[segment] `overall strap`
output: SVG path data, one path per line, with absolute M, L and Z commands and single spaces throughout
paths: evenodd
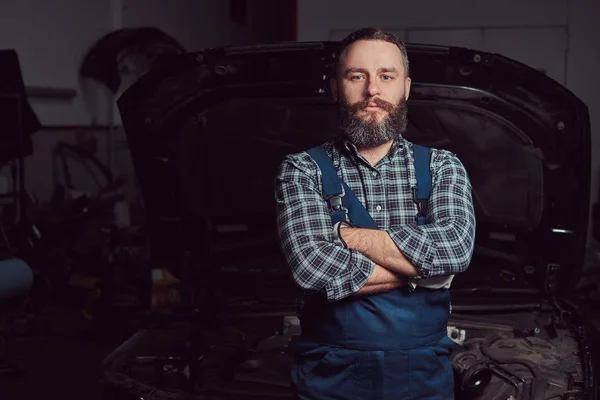
M 347 221 L 359 227 L 376 229 L 377 225 L 353 192 L 338 176 L 332 161 L 322 146 L 317 146 L 306 151 L 314 160 L 318 165 L 322 174 L 323 196 L 329 203 L 332 222 L 334 224 L 341 221 Z
M 416 181 L 417 182 L 416 187 L 413 191 L 413 199 L 417 205 L 418 212 L 417 217 L 417 225 L 424 225 L 426 218 L 429 197 L 431 192 L 432 180 L 430 172 L 430 159 L 431 153 L 430 148 L 424 147 L 419 145 L 413 144 L 413 153 Z

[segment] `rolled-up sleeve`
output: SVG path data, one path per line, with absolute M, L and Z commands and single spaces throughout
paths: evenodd
M 295 283 L 304 290 L 323 292 L 329 301 L 336 301 L 349 296 L 362 288 L 372 273 L 376 263 L 357 251 L 334 244 L 333 226 L 326 201 L 322 196 L 318 168 L 307 153 L 286 156 L 279 168 L 275 182 L 275 193 L 277 209 L 277 224 L 281 246 Z
M 391 227 L 389 233 L 397 246 L 403 254 L 421 272 L 417 279 L 453 275 L 465 271 L 470 263 L 474 247 L 476 221 L 472 199 L 472 187 L 466 171 L 459 159 L 454 155 L 448 152 L 438 153 L 436 160 L 432 159 L 432 190 L 428 205 L 426 224 L 419 226 L 414 224 Z

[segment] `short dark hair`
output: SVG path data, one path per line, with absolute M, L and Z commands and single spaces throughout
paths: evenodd
M 360 40 L 375 41 L 383 41 L 395 44 L 399 49 L 403 58 L 403 62 L 406 73 L 406 76 L 409 76 L 409 62 L 405 44 L 395 34 L 376 28 L 363 28 L 351 33 L 342 40 L 335 60 L 335 74 L 337 75 L 339 71 L 340 61 L 349 46 L 353 43 Z

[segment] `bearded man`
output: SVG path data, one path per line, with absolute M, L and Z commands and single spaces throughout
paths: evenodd
M 445 334 L 450 308 L 449 286 L 453 276 L 467 270 L 474 248 L 475 222 L 470 182 L 462 164 L 454 154 L 440 149 L 431 149 L 430 163 L 431 189 L 424 223 L 415 223 L 418 205 L 414 200 L 416 177 L 413 161 L 413 144 L 402 137 L 407 125 L 407 101 L 410 91 L 409 63 L 405 46 L 395 35 L 378 29 L 367 28 L 354 32 L 342 41 L 331 83 L 333 98 L 339 103 L 341 136 L 322 146 L 342 181 L 348 186 L 376 224 L 377 229 L 360 227 L 348 220 L 332 223 L 331 204 L 323 193 L 323 173 L 308 151 L 286 156 L 279 169 L 276 180 L 277 215 L 280 240 L 292 276 L 300 291 L 298 311 L 302 332 L 290 378 L 298 399 L 361 399 L 368 400 L 453 399 L 453 372 L 449 357 L 454 344 Z

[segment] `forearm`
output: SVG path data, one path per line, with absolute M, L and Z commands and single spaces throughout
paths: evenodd
M 433 186 L 428 203 L 426 223 L 422 225 L 412 224 L 404 224 L 392 225 L 387 230 L 391 238 L 401 252 L 421 273 L 416 279 L 445 278 L 464 272 L 468 268 L 471 258 L 474 245 L 476 221 L 472 198 L 472 188 L 465 169 L 456 156 L 446 152 L 437 154 L 432 160 L 431 169 L 435 173 L 432 178 Z
M 409 277 L 416 276 L 420 274 L 419 270 L 404 256 L 387 232 L 382 230 L 355 228 L 346 227 L 340 230 L 340 234 L 348 247 L 356 250 L 375 262 L 378 265 L 397 275 L 398 274 Z
M 349 296 L 361 289 L 372 274 L 375 263 L 366 256 L 355 250 L 336 245 L 334 241 L 330 214 L 327 203 L 322 198 L 317 172 L 312 165 L 312 161 L 286 158 L 279 171 L 276 182 L 277 225 L 283 253 L 290 268 L 293 281 L 302 289 L 324 293 L 329 301 L 337 301 Z
M 433 164 L 432 170 L 436 171 L 433 189 L 428 203 L 427 220 L 424 225 L 406 224 L 391 226 L 384 231 L 347 228 L 342 229 L 342 237 L 350 248 L 355 249 L 380 265 L 406 276 L 418 279 L 450 277 L 466 270 L 470 262 L 474 246 L 476 222 L 469 179 L 463 166 L 455 156 L 447 154 Z
M 291 270 L 293 280 L 301 289 L 321 292 L 325 294 L 328 300 L 333 301 L 340 300 L 355 293 L 365 285 L 375 268 L 375 263 L 362 254 L 354 250 L 342 248 L 321 238 L 305 238 L 305 245 L 298 242 L 284 244 L 284 253 Z
M 442 217 L 434 222 L 420 226 L 412 225 L 407 225 L 390 228 L 389 234 L 395 244 L 402 252 L 407 260 L 413 264 L 421 273 L 417 279 L 449 277 L 464 272 L 469 265 L 474 243 L 474 222 L 460 216 Z
M 379 265 L 376 264 L 371 275 L 363 287 L 357 292 L 352 295 L 356 296 L 374 294 L 389 291 L 406 285 L 406 278 L 399 275 Z
M 348 231 L 350 237 L 355 236 L 355 239 L 350 239 L 352 244 L 346 244 L 351 248 L 355 248 L 356 244 L 353 240 L 359 241 L 358 247 L 362 247 L 363 254 L 377 262 L 383 262 L 384 256 L 390 260 L 387 268 L 377 265 L 372 275 L 367 283 L 357 294 L 370 294 L 388 291 L 407 284 L 408 276 L 403 276 L 392 271 L 395 265 L 401 267 L 405 263 L 412 265 L 401 252 L 397 248 L 390 235 L 383 231 L 376 231 L 363 229 L 359 229 L 354 232 Z M 432 289 L 437 289 L 450 286 L 454 275 L 444 275 L 431 278 L 418 280 L 418 286 Z M 374 254 L 373 248 L 368 249 L 368 235 L 381 236 L 382 242 L 388 249 L 390 254 L 386 256 L 385 253 L 384 249 L 379 249 L 382 253 Z M 386 244 L 383 240 L 387 236 L 391 242 Z M 352 228 L 342 228 L 342 234 L 344 229 L 354 229 Z M 378 233 L 369 233 L 371 232 L 380 232 Z

